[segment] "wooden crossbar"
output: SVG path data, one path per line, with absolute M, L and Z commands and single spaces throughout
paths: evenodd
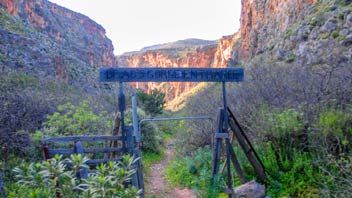
M 86 141 L 100 141 L 117 140 L 122 140 L 122 137 L 120 136 L 66 136 L 62 137 L 58 137 L 46 138 L 41 141 L 45 144 L 46 143 L 54 142 L 52 143 L 59 142 L 69 142 Z

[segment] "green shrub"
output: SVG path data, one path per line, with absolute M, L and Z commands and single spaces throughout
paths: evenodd
M 334 38 L 337 38 L 339 36 L 339 32 L 337 31 L 333 31 L 335 32 L 332 32 L 331 36 Z
M 130 198 L 135 197 L 140 193 L 136 188 L 129 186 L 126 189 L 126 182 L 130 181 L 131 177 L 135 172 L 135 170 L 131 169 L 131 165 L 137 160 L 126 155 L 121 163 L 111 162 L 107 164 L 102 164 L 97 167 L 94 173 L 89 174 L 88 179 L 77 179 L 77 176 L 82 168 L 88 168 L 84 163 L 89 159 L 78 155 L 71 155 L 70 158 L 64 159 L 60 156 L 56 155 L 55 157 L 41 163 L 32 163 L 30 164 L 24 163 L 14 169 L 16 179 L 17 181 L 13 188 L 15 189 L 9 193 L 7 197 L 26 197 L 30 198 L 45 197 L 55 197 L 57 192 L 63 197 L 115 197 L 113 196 Z M 72 166 L 66 166 L 67 162 Z
M 338 109 L 328 109 L 319 114 L 317 122 L 315 126 L 325 137 L 325 142 L 327 146 L 328 152 L 337 155 L 340 153 L 343 153 L 349 150 L 352 146 L 352 115 L 350 112 L 346 112 Z
M 315 162 L 316 158 L 311 154 L 294 150 L 291 154 L 277 153 L 269 142 L 264 144 L 257 144 L 255 148 L 265 167 L 268 182 L 266 186 L 266 194 L 273 197 L 318 197 L 318 181 L 325 178 L 321 176 L 321 172 Z M 236 145 L 234 149 L 246 177 L 247 181 L 253 180 L 260 181 L 253 168 L 245 156 L 242 150 Z M 236 185 L 241 185 L 237 177 L 235 177 Z
M 263 112 L 265 117 L 264 123 L 265 122 L 267 123 L 267 127 L 264 129 L 268 134 L 271 133 L 275 136 L 278 137 L 289 134 L 297 132 L 299 132 L 303 129 L 304 125 L 304 123 L 302 123 L 302 117 L 301 113 L 300 113 L 294 109 L 286 109 L 282 110 L 279 109 L 275 110 L 271 110 L 271 112 Z
M 158 89 L 153 89 L 149 95 L 141 90 L 137 90 L 137 94 L 136 92 L 138 102 L 146 112 L 152 116 L 155 116 L 162 113 L 164 108 L 165 102 L 166 104 L 165 97 L 165 93 L 163 93 L 157 90 Z
M 142 138 L 142 148 L 144 151 L 148 151 L 158 153 L 162 152 L 161 151 L 162 139 L 160 135 L 157 133 L 159 132 L 157 127 L 155 123 L 148 122 L 144 122 L 141 126 Z
M 102 112 L 99 114 L 94 113 L 93 108 L 89 105 L 87 101 L 82 101 L 76 106 L 71 103 L 67 103 L 63 105 L 58 105 L 58 111 L 53 114 L 48 116 L 48 120 L 44 124 L 49 127 L 57 129 L 57 131 L 53 134 L 49 134 L 50 136 L 61 135 L 73 135 L 94 134 L 98 134 L 102 135 L 108 133 L 112 126 L 112 119 L 108 117 L 106 112 Z
M 220 192 L 219 187 L 222 185 L 219 185 L 220 178 L 216 178 L 214 183 L 212 183 L 211 173 L 212 161 L 212 153 L 210 147 L 201 147 L 196 150 L 193 156 L 189 156 L 175 159 L 171 161 L 168 165 L 166 169 L 166 176 L 169 181 L 174 185 L 179 184 L 186 187 L 194 189 L 198 197 L 208 197 L 210 198 L 218 196 Z
M 154 122 L 143 122 L 140 127 L 141 127 L 142 143 L 142 150 L 148 152 L 161 153 L 162 140 L 161 133 L 157 126 Z M 141 121 L 143 119 L 148 118 L 146 112 L 142 109 L 137 108 L 137 112 L 138 116 L 138 120 Z M 126 123 L 132 124 L 132 111 L 133 110 L 129 109 L 126 112 Z

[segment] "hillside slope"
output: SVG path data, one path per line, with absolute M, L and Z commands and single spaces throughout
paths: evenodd
M 84 15 L 74 12 L 45 0 L 0 0 L 0 127 L 0 160 L 6 160 L 10 153 L 14 153 L 29 156 L 33 154 L 28 148 L 32 143 L 30 135 L 43 126 L 43 122 L 47 121 L 47 116 L 56 111 L 58 106 L 68 103 L 77 105 L 83 101 L 97 112 L 105 111 L 113 113 L 116 100 L 110 98 L 113 85 L 102 85 L 98 80 L 98 68 L 105 65 L 115 66 L 112 42 L 106 37 L 104 28 Z
M 69 10 L 46 0 L 0 0 L 0 63 L 2 72 L 17 71 L 22 71 L 26 73 L 37 74 L 45 78 L 48 76 L 75 84 L 79 81 L 82 83 L 96 81 L 92 74 L 96 73 L 96 68 L 107 65 L 111 66 L 115 65 L 112 42 L 106 37 L 104 28 L 84 15 Z

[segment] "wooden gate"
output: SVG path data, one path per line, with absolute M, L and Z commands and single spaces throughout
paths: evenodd
M 123 91 L 123 82 L 222 82 L 223 92 L 223 109 L 227 109 L 226 90 L 225 82 L 239 82 L 244 80 L 244 70 L 241 68 L 170 68 L 166 69 L 160 68 L 101 68 L 99 72 L 100 82 L 120 82 L 119 105 L 121 116 L 121 125 L 124 130 L 124 121 L 125 99 Z M 231 166 L 230 162 L 231 156 L 235 156 L 231 152 L 229 138 L 229 120 L 227 111 L 224 111 L 218 133 L 216 135 L 218 148 L 214 154 L 213 165 L 214 166 L 213 177 L 215 177 L 218 173 L 218 167 L 220 163 L 220 144 L 221 138 L 224 138 L 226 143 L 227 177 L 227 183 L 229 191 L 228 190 L 229 197 L 234 197 L 233 188 L 233 183 L 231 171 Z M 140 136 L 139 132 L 134 134 L 137 145 L 139 145 Z

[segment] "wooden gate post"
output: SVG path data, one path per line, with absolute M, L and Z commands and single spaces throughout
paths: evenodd
M 219 109 L 218 112 L 218 117 L 217 121 L 218 125 L 218 130 L 216 134 L 214 136 L 213 155 L 213 159 L 212 174 L 212 179 L 214 183 L 214 181 L 218 175 L 220 166 L 220 159 L 221 155 L 220 150 L 221 152 L 222 139 L 216 135 L 222 133 L 223 121 L 223 109 Z
M 136 145 L 135 146 L 134 154 L 139 159 L 137 162 L 137 169 L 138 183 L 139 189 L 142 189 L 142 192 L 141 197 L 143 198 L 144 196 L 144 186 L 143 169 L 142 162 L 141 143 L 141 131 L 139 130 L 138 123 L 137 103 L 137 100 L 136 93 L 133 93 L 132 96 L 132 108 L 133 130 L 134 140 Z
M 135 158 L 137 157 L 135 153 L 135 147 L 132 132 L 132 127 L 131 125 L 127 125 L 126 128 L 127 145 L 128 153 L 129 153 L 131 157 Z M 132 175 L 132 185 L 136 187 L 138 189 L 140 189 L 140 182 L 138 182 L 138 171 L 139 167 L 137 162 L 133 164 L 132 165 L 132 169 L 133 167 L 136 171 L 135 174 Z M 138 162 L 140 160 L 139 158 Z
M 4 187 L 2 176 L 2 170 L 0 170 L 0 194 L 2 198 L 6 198 L 6 193 Z
M 84 155 L 84 151 L 82 143 L 80 141 L 76 141 L 78 142 L 75 142 L 74 148 L 74 152 L 81 155 L 82 159 Z M 81 167 L 77 176 L 80 176 L 77 178 L 82 179 L 87 179 L 88 177 L 88 169 L 84 167 Z

